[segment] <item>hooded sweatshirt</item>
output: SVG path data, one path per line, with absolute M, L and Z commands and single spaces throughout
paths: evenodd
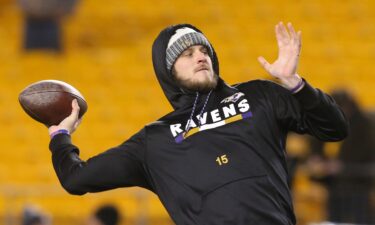
M 273 224 L 287 225 L 296 224 L 288 182 L 285 147 L 287 132 L 292 131 L 302 134 L 310 134 L 323 141 L 340 141 L 347 135 L 347 123 L 340 109 L 330 97 L 307 83 L 299 92 L 295 94 L 275 83 L 268 81 L 256 80 L 229 86 L 219 77 L 218 86 L 209 93 L 193 93 L 185 90 L 177 85 L 166 67 L 166 48 L 170 38 L 180 27 L 189 27 L 199 32 L 194 26 L 184 24 L 169 27 L 162 31 L 154 42 L 152 50 L 153 65 L 158 80 L 174 111 L 146 126 L 125 142 L 85 161 L 79 159 L 79 148 L 72 144 L 69 134 L 59 134 L 54 136 L 50 143 L 54 168 L 62 185 L 69 193 L 79 195 L 122 187 L 139 186 L 156 193 L 176 225 L 226 225 Z M 212 62 L 215 73 L 219 75 L 219 63 L 213 46 Z

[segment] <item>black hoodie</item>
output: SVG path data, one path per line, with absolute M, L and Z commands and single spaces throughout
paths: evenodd
M 177 86 L 167 69 L 165 57 L 167 44 L 170 38 L 178 28 L 187 26 L 201 32 L 193 26 L 184 24 L 170 27 L 162 31 L 154 42 L 152 55 L 155 72 L 163 91 L 175 110 L 144 128 L 122 144 L 90 159 L 86 162 L 79 159 L 79 149 L 71 143 L 70 136 L 65 134 L 55 135 L 50 144 L 54 168 L 62 185 L 69 193 L 79 195 L 89 192 L 97 192 L 121 187 L 138 186 L 143 187 L 156 193 L 172 218 L 177 225 L 222 225 L 277 224 L 288 225 L 296 223 L 288 183 L 288 176 L 285 157 L 285 144 L 288 131 L 310 134 L 324 141 L 340 141 L 347 135 L 347 123 L 341 111 L 330 97 L 307 83 L 298 93 L 293 95 L 287 90 L 273 82 L 257 80 L 229 86 L 220 78 L 217 86 L 208 97 L 204 92 L 197 97 L 196 111 L 190 122 L 191 129 L 186 133 L 185 128 L 192 112 L 196 94 L 183 91 L 181 87 Z M 219 65 L 215 52 L 212 60 L 215 73 L 219 74 Z M 207 103 L 200 117 L 198 116 L 207 99 Z

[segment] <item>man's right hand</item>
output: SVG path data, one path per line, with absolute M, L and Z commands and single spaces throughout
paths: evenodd
M 59 130 L 66 130 L 71 134 L 74 132 L 81 122 L 81 119 L 78 118 L 80 108 L 76 99 L 75 98 L 72 102 L 72 110 L 71 114 L 62 121 L 61 121 L 59 125 L 54 125 L 48 128 L 49 132 L 50 135 L 55 132 Z

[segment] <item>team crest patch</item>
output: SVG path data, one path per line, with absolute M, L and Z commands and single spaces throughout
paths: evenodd
M 234 103 L 238 101 L 243 95 L 244 97 L 244 93 L 240 92 L 236 93 L 233 95 L 226 98 L 221 101 L 222 104 L 225 103 L 233 102 Z

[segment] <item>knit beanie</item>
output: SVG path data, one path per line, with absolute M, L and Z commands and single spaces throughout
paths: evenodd
M 213 59 L 213 51 L 209 42 L 205 36 L 201 33 L 193 29 L 188 27 L 177 29 L 174 35 L 169 39 L 168 45 L 166 51 L 166 62 L 168 71 L 170 71 L 172 68 L 176 60 L 180 55 L 180 54 L 188 48 L 195 45 L 202 45 L 206 47 L 211 60 Z

